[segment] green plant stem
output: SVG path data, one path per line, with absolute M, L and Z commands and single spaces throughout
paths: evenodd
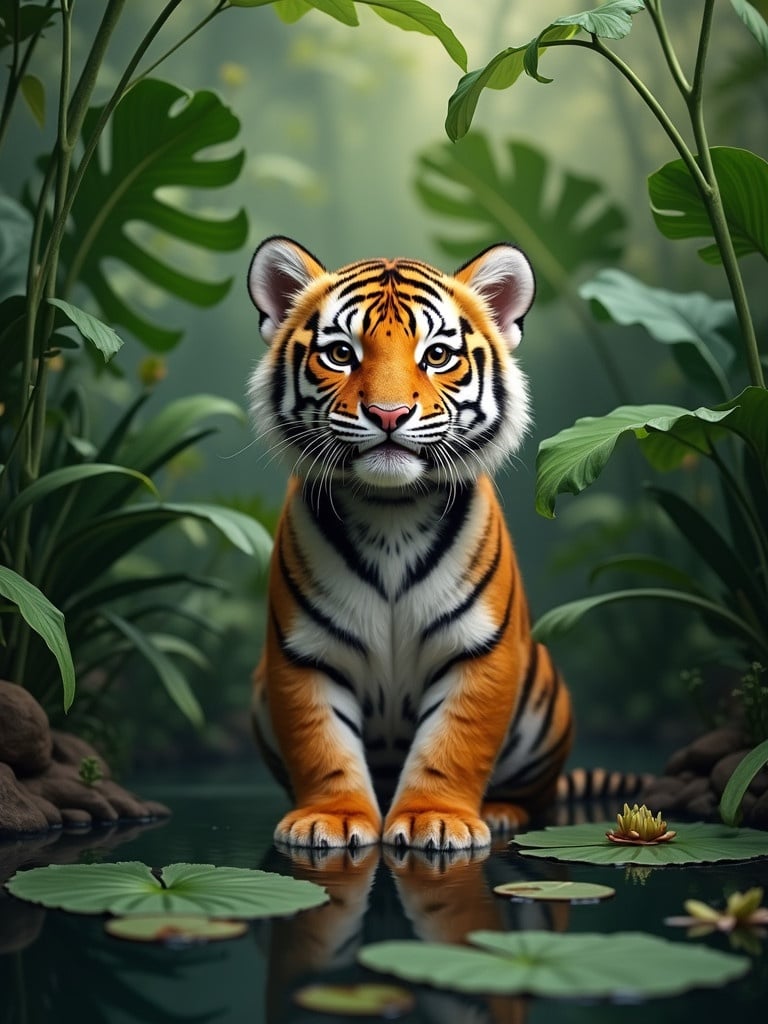
M 691 123 L 698 150 L 698 162 L 708 185 L 708 189 L 700 191 L 720 254 L 739 323 L 751 384 L 765 389 L 765 381 L 756 336 L 745 289 L 723 205 L 719 186 L 715 173 L 706 132 L 703 109 L 703 95 L 704 71 L 711 30 L 714 0 L 705 0 L 704 10 L 692 87 L 687 98 Z
M 184 45 L 225 9 L 231 9 L 227 0 L 219 0 L 215 8 L 181 39 L 156 60 L 138 76 L 131 80 L 125 88 L 125 92 L 147 77 L 169 57 Z
M 143 56 L 163 26 L 182 0 L 170 0 L 141 41 L 108 101 L 101 109 L 98 119 L 90 136 L 85 145 L 83 154 L 73 175 L 60 217 L 54 219 L 50 236 L 42 262 L 44 267 L 58 250 L 72 206 L 90 162 L 96 151 L 104 129 L 113 112 L 128 89 L 131 77 Z M 72 267 L 61 291 L 61 297 L 66 298 L 73 283 L 77 269 Z
M 31 36 L 23 55 L 19 60 L 20 48 L 18 15 L 19 9 L 17 4 L 14 8 L 14 36 L 9 74 L 0 117 L 0 149 L 4 143 L 9 125 L 10 119 L 20 86 L 37 43 L 43 34 L 41 28 Z M 46 0 L 46 7 L 52 6 L 54 0 Z
M 691 86 L 687 79 L 679 62 L 664 21 L 660 0 L 646 0 L 646 9 L 653 23 L 669 69 L 681 93 L 687 97 L 691 91 Z

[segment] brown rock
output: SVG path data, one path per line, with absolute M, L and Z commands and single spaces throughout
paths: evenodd
M 717 809 L 718 803 L 714 793 L 709 788 L 706 792 L 689 800 L 686 809 L 689 814 L 693 817 L 704 820 L 711 820 L 717 818 Z
M 46 816 L 21 788 L 13 772 L 6 764 L 0 763 L 0 836 L 17 833 L 38 833 L 47 831 L 50 827 Z
M 684 807 L 689 804 L 692 800 L 711 792 L 710 782 L 708 778 L 704 777 L 697 777 L 692 780 L 685 783 L 679 795 L 680 806 Z
M 17 776 L 31 774 L 44 770 L 51 763 L 52 742 L 47 715 L 31 694 L 21 686 L 0 679 L 0 761 L 11 766 Z
M 57 763 L 74 766 L 78 771 L 84 758 L 93 758 L 97 762 L 102 778 L 106 779 L 110 778 L 110 771 L 107 764 L 94 748 L 89 743 L 74 735 L 56 730 L 52 730 L 53 748 L 53 758 Z
M 712 787 L 718 797 L 721 796 L 724 789 L 735 769 L 743 758 L 748 753 L 748 749 L 741 749 L 727 755 L 722 758 L 713 766 L 710 778 Z
M 62 808 L 61 811 L 62 822 L 65 827 L 70 828 L 90 828 L 93 822 L 91 814 L 83 809 L 77 808 Z
M 768 790 L 756 798 L 751 807 L 744 823 L 754 827 L 768 828 Z M 766 853 L 768 853 L 768 836 L 766 839 Z
M 75 768 L 69 765 L 60 765 L 53 763 L 47 771 L 33 777 L 21 780 L 21 785 L 30 793 L 44 798 L 60 808 L 78 808 L 87 812 L 94 820 L 102 822 L 115 822 L 119 816 L 108 800 L 99 792 L 98 785 L 88 786 L 79 777 Z
M 669 776 L 661 776 L 656 779 L 648 790 L 640 795 L 639 801 L 645 804 L 654 814 L 660 812 L 664 815 L 680 806 L 682 793 L 686 785 L 682 780 Z
M 695 740 L 680 752 L 682 756 L 675 759 L 677 772 L 686 769 L 690 769 L 700 773 L 708 772 L 716 763 L 728 754 L 744 746 L 744 737 L 741 731 L 733 727 L 722 727 L 706 733 Z

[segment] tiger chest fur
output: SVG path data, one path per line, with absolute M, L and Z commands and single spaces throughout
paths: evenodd
M 494 246 L 451 277 L 415 260 L 367 260 L 329 274 L 305 249 L 285 238 L 263 242 L 250 265 L 249 285 L 270 350 L 252 375 L 250 393 L 256 427 L 294 464 L 289 490 L 276 536 L 269 583 L 269 615 L 264 656 L 255 674 L 253 718 L 257 739 L 268 763 L 290 790 L 296 806 L 276 827 L 276 841 L 299 846 L 356 846 L 380 841 L 442 850 L 488 844 L 489 824 L 512 828 L 550 798 L 572 738 L 569 694 L 543 647 L 533 643 L 522 581 L 490 475 L 519 445 L 529 420 L 526 382 L 511 354 L 533 295 L 533 277 L 525 257 L 511 245 Z

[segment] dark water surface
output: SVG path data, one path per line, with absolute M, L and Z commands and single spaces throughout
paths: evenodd
M 329 888 L 331 903 L 288 920 L 253 923 L 244 938 L 181 950 L 137 945 L 110 938 L 103 931 L 101 919 L 44 910 L 4 895 L 0 897 L 0 1024 L 171 1024 L 175 1021 L 224 1024 L 321 1024 L 334 1018 L 298 1008 L 291 998 L 295 988 L 310 981 L 353 982 L 374 977 L 355 964 L 355 952 L 366 943 L 395 937 L 455 941 L 472 929 L 549 929 L 575 932 L 640 930 L 682 942 L 697 941 L 728 951 L 728 936 L 688 940 L 684 931 L 664 926 L 664 916 L 683 913 L 683 901 L 691 897 L 722 906 L 726 892 L 763 884 L 768 897 L 768 858 L 746 864 L 658 869 L 640 874 L 618 869 L 550 863 L 514 855 L 502 841 L 487 856 L 434 859 L 410 854 L 401 859 L 373 848 L 352 862 L 346 853 L 292 860 L 274 850 L 270 837 L 276 819 L 287 806 L 284 796 L 254 770 L 247 781 L 208 783 L 167 780 L 137 787 L 143 796 L 164 800 L 173 808 L 173 818 L 157 826 L 96 831 L 0 845 L 0 877 L 7 877 L 16 867 L 93 860 L 139 860 L 155 867 L 182 861 L 267 869 L 311 879 Z M 727 986 L 639 1004 L 585 1003 L 547 999 L 467 998 L 416 987 L 416 1008 L 401 1021 L 448 1024 L 559 1024 L 720 1021 L 748 1024 L 768 1021 L 768 937 L 750 954 L 753 968 L 743 979 Z M 617 897 L 598 905 L 513 904 L 492 894 L 495 884 L 534 878 L 566 878 L 612 885 Z

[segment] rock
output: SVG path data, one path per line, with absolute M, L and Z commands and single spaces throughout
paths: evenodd
M 757 798 L 750 808 L 748 820 L 744 822 L 750 826 L 764 828 L 768 827 L 768 791 L 765 791 Z
M 10 765 L 17 776 L 33 774 L 44 770 L 50 765 L 52 757 L 52 742 L 47 715 L 31 694 L 21 686 L 0 679 L 0 762 Z
M 728 754 L 744 746 L 744 737 L 741 731 L 735 727 L 725 726 L 706 733 L 699 737 L 672 757 L 667 766 L 667 772 L 677 774 L 684 769 L 690 769 L 700 774 L 707 773 L 715 764 Z
M 110 778 L 110 771 L 108 765 L 93 747 L 85 741 L 74 735 L 53 729 L 52 733 L 53 747 L 53 758 L 57 763 L 74 766 L 78 771 L 83 760 L 87 758 L 96 760 L 101 778 L 106 779 Z
M 50 827 L 46 816 L 30 797 L 20 787 L 14 774 L 8 765 L 0 763 L 0 836 L 11 834 L 30 834 L 46 832 Z
M 748 753 L 748 749 L 742 749 L 729 754 L 720 759 L 713 767 L 710 778 L 712 787 L 718 797 L 722 795 L 724 789 L 735 769 L 746 754 Z
M 688 801 L 686 809 L 691 816 L 698 819 L 707 820 L 712 820 L 718 818 L 717 810 L 718 806 L 718 802 L 716 796 L 709 788 L 706 792 L 694 797 Z
M 691 801 L 710 793 L 711 791 L 710 780 L 706 777 L 701 776 L 686 782 L 679 794 L 679 807 L 687 807 Z

